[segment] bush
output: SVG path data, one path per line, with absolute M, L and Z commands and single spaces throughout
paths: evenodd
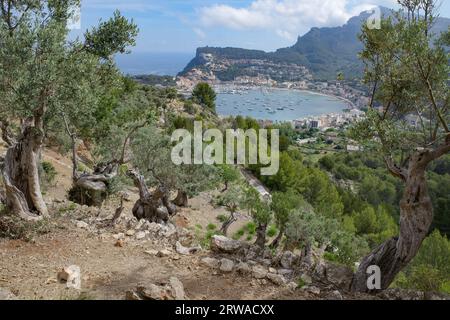
M 207 225 L 207 230 L 212 231 L 217 229 L 217 226 L 214 224 L 211 223 Z
M 48 233 L 51 231 L 51 227 L 49 223 L 49 220 L 45 219 L 35 222 L 28 222 L 16 216 L 2 215 L 0 218 L 0 238 L 6 238 L 15 240 L 19 239 L 27 241 L 31 241 L 35 236 Z
M 412 286 L 413 288 L 421 291 L 430 292 L 437 292 L 441 290 L 441 286 L 444 284 L 445 278 L 440 271 L 434 268 L 430 265 L 421 265 L 412 268 L 412 271 L 408 281 Z
M 269 227 L 267 231 L 267 236 L 269 237 L 273 237 L 278 234 L 278 228 L 277 230 L 276 226 L 273 225 Z
M 220 216 L 219 214 L 216 218 L 219 222 L 223 223 L 228 220 L 228 217 L 226 215 L 222 214 Z
M 54 184 L 56 176 L 57 176 L 57 172 L 55 168 L 52 163 L 45 161 L 44 160 L 41 164 L 42 171 L 41 172 L 41 176 L 42 184 L 47 187 Z
M 417 255 L 405 271 L 398 275 L 393 285 L 401 288 L 418 290 L 423 291 L 428 291 L 450 293 L 450 281 L 449 277 L 450 271 L 450 241 L 436 230 L 428 237 L 424 241 Z
M 257 227 L 255 223 L 253 222 L 249 222 L 245 227 L 248 234 L 251 235 L 255 235 L 256 233 L 256 227 Z
M 233 239 L 237 240 L 241 239 L 244 235 L 245 234 L 245 230 L 243 229 L 238 230 L 235 234 L 234 233 Z

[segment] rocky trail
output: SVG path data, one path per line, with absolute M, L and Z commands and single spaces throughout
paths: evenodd
M 346 292 L 352 277 L 352 270 L 317 260 L 313 273 L 300 271 L 301 256 L 290 251 L 275 253 L 268 250 L 262 252 L 248 242 L 232 240 L 222 236 L 214 236 L 209 240 L 204 240 L 208 224 L 217 223 L 217 216 L 227 212 L 222 208 L 216 208 L 211 204 L 212 194 L 204 193 L 190 200 L 190 206 L 183 209 L 166 224 L 159 224 L 137 219 L 132 216 L 131 209 L 139 196 L 136 188 L 129 187 L 122 216 L 113 225 L 112 221 L 119 199 L 108 199 L 101 208 L 80 206 L 66 200 L 66 193 L 70 186 L 71 169 L 69 160 L 50 150 L 46 150 L 42 157 L 53 164 L 58 174 L 56 183 L 48 189 L 45 198 L 53 218 L 46 222 L 46 233 L 34 236 L 31 241 L 0 239 L 0 300 L 5 299 L 110 299 L 115 300 L 132 299 L 136 300 L 155 299 L 216 299 L 220 300 L 283 299 L 305 300 L 316 299 L 379 299 L 385 296 L 352 295 Z M 421 299 L 424 295 L 400 293 L 391 290 L 389 298 Z M 230 230 L 231 235 L 248 222 L 248 218 L 243 213 Z M 67 284 L 77 276 L 81 286 L 74 288 Z M 72 268 L 79 269 L 79 276 L 72 274 Z

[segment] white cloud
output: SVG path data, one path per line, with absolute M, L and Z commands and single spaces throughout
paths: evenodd
M 279 36 L 293 41 L 299 35 L 307 31 L 312 27 L 335 26 L 344 24 L 349 18 L 363 11 L 373 8 L 375 5 L 368 2 L 359 3 L 355 6 L 353 0 L 255 0 L 247 7 L 239 8 L 221 4 L 202 8 L 199 10 L 200 22 L 203 26 L 208 27 L 220 26 L 236 30 L 245 30 L 249 29 L 260 30 L 272 30 Z
M 194 27 L 193 30 L 196 35 L 201 39 L 207 38 L 206 37 L 206 36 L 205 32 L 201 29 L 196 27 Z

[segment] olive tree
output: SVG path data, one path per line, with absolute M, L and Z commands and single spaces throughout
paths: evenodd
M 188 196 L 193 196 L 202 191 L 213 187 L 217 182 L 215 167 L 206 165 L 175 165 L 171 159 L 171 144 L 170 137 L 166 135 L 164 131 L 151 126 L 139 130 L 131 142 L 132 157 L 131 162 L 138 169 L 129 171 L 130 176 L 140 190 L 140 200 L 136 203 L 133 213 L 139 218 L 145 218 L 156 221 L 168 219 L 168 216 L 175 214 L 177 210 L 174 204 L 181 206 L 188 206 Z M 170 195 L 173 191 L 178 192 L 177 196 L 174 201 L 169 199 Z M 157 189 L 152 193 L 149 192 L 147 185 Z M 161 214 L 166 217 L 161 220 Z
M 296 208 L 302 205 L 304 201 L 297 193 L 290 189 L 286 192 L 275 192 L 272 196 L 271 209 L 274 214 L 275 221 L 277 226 L 279 230 L 278 234 L 269 247 L 276 248 L 279 246 L 284 234 L 285 229 L 288 221 L 290 212 Z
M 435 1 L 425 0 L 409 1 L 405 0 L 400 2 L 404 9 L 392 17 L 382 20 L 381 29 L 370 29 L 364 26 L 360 38 L 364 45 L 361 57 L 366 66 L 365 81 L 371 87 L 372 97 L 366 120 L 355 126 L 354 134 L 359 140 L 368 142 L 383 154 L 389 172 L 403 182 L 404 189 L 400 204 L 399 234 L 383 243 L 362 260 L 353 280 L 352 291 L 369 292 L 367 285 L 367 270 L 369 266 L 376 265 L 381 269 L 381 289 L 387 289 L 396 276 L 415 256 L 428 233 L 433 220 L 433 209 L 427 186 L 426 171 L 428 165 L 450 151 L 449 114 L 449 105 L 450 99 L 448 82 L 449 58 L 443 45 L 446 38 L 440 41 L 435 41 L 439 36 L 432 33 L 431 29 L 435 21 Z
M 229 228 L 233 223 L 237 221 L 236 214 L 241 206 L 244 200 L 244 191 L 240 185 L 233 185 L 221 194 L 220 200 L 221 204 L 225 207 L 229 214 L 228 218 L 223 222 L 220 231 L 226 236 Z
M 243 208 L 247 209 L 250 215 L 253 219 L 257 226 L 256 231 L 256 238 L 255 245 L 262 249 L 264 249 L 266 242 L 266 234 L 267 228 L 272 218 L 272 212 L 269 204 L 266 200 L 262 199 L 258 191 L 251 186 L 249 186 L 244 192 L 244 197 L 242 203 Z
M 72 7 L 79 5 L 79 0 L 24 0 L 20 1 L 0 0 L 0 119 L 2 136 L 8 147 L 2 170 L 5 192 L 5 200 L 10 211 L 27 220 L 38 220 L 48 215 L 48 210 L 42 196 L 39 180 L 38 164 L 48 122 L 62 113 L 66 114 L 70 122 L 77 123 L 77 119 L 91 114 L 98 100 L 98 91 L 102 84 L 102 80 L 109 70 L 107 61 L 115 52 L 125 52 L 127 46 L 132 45 L 137 32 L 136 26 L 124 19 L 117 11 L 112 19 L 85 33 L 83 43 L 79 40 L 69 41 L 67 23 L 71 17 Z

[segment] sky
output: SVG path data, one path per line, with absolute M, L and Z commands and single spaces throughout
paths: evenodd
M 136 53 L 193 53 L 197 47 L 208 46 L 217 46 L 224 47 L 228 46 L 273 51 L 279 48 L 290 46 L 296 42 L 297 37 L 309 31 L 311 27 L 332 27 L 342 25 L 351 17 L 379 5 L 397 9 L 396 0 L 82 0 L 81 17 L 81 30 L 73 31 L 73 35 L 79 35 L 85 29 L 97 24 L 100 19 L 105 20 L 111 16 L 115 9 L 119 9 L 124 16 L 134 20 L 140 30 L 136 46 L 132 51 Z M 450 17 L 450 0 L 442 0 L 440 11 L 441 16 Z

